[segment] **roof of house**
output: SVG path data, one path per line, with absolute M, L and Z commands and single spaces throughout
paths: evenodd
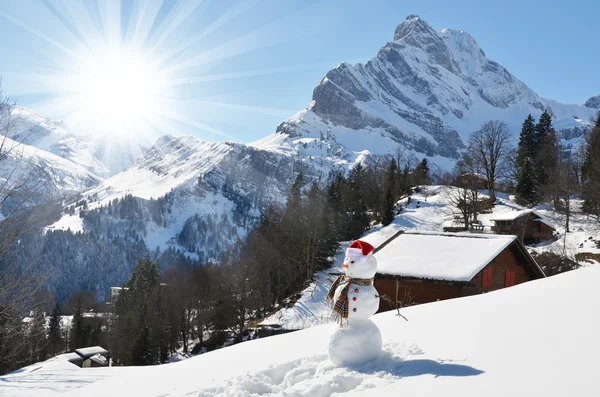
M 532 214 L 538 218 L 534 220 L 545 224 L 554 229 L 556 227 L 542 215 L 536 211 L 531 209 L 525 209 L 523 210 L 513 211 L 509 211 L 495 215 L 489 220 L 494 221 L 512 221 L 525 215 Z
M 535 219 L 536 222 L 539 222 L 544 224 L 550 227 L 551 228 L 556 230 L 556 228 L 553 223 L 547 220 L 548 219 L 541 218 Z
M 66 353 L 61 355 L 61 358 L 70 362 L 81 361 L 85 358 L 82 357 L 74 352 L 70 352 L 72 353 Z
M 521 217 L 529 214 L 533 214 L 540 218 L 544 217 L 542 215 L 531 209 L 525 209 L 523 210 L 517 210 L 504 212 L 499 214 L 495 214 L 491 219 L 493 221 L 499 220 L 504 221 L 509 221 L 514 220 Z
M 378 273 L 408 277 L 467 282 L 471 280 L 486 266 L 517 239 L 516 236 L 504 235 L 491 235 L 460 233 L 443 233 L 407 232 L 398 236 L 375 254 L 378 264 Z
M 94 347 L 89 347 L 78 349 L 75 350 L 75 354 L 76 353 L 80 356 L 85 358 L 89 358 L 98 354 L 106 354 L 109 352 L 103 348 L 99 346 L 92 346 Z

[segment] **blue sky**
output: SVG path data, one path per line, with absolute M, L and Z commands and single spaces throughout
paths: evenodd
M 85 44 L 98 59 L 104 57 L 101 42 L 121 41 L 127 43 L 137 40 L 137 51 L 152 53 L 150 59 L 174 52 L 160 67 L 177 70 L 170 76 L 181 83 L 167 89 L 168 94 L 154 105 L 168 107 L 170 114 L 142 125 L 137 120 L 128 120 L 126 133 L 144 135 L 150 140 L 165 133 L 192 134 L 208 140 L 231 139 L 246 143 L 273 132 L 278 123 L 309 104 L 313 88 L 330 68 L 343 61 L 363 62 L 373 57 L 384 43 L 392 39 L 395 27 L 410 14 L 418 14 L 438 31 L 445 27 L 466 30 L 474 36 L 488 57 L 500 63 L 542 96 L 570 103 L 583 103 L 589 96 L 600 94 L 597 60 L 600 47 L 596 29 L 600 5 L 593 1 L 506 1 L 498 2 L 464 1 L 337 0 L 307 1 L 255 0 L 242 2 L 222 0 L 184 1 L 132 0 L 21 0 L 0 2 L 0 71 L 6 93 L 18 97 L 18 103 L 53 119 L 65 119 L 74 132 L 85 134 L 111 134 L 109 126 L 98 132 L 96 123 L 86 122 L 79 96 L 62 92 L 72 81 L 73 72 L 81 74 L 81 65 L 72 65 Z M 135 37 L 136 26 L 146 26 L 146 36 Z

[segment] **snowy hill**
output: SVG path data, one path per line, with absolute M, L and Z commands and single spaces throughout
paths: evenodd
M 279 125 L 276 134 L 284 135 L 279 141 L 291 145 L 299 138 L 316 138 L 320 131 L 331 129 L 342 146 L 353 151 L 369 150 L 377 154 L 392 153 L 399 147 L 420 157 L 427 155 L 438 165 L 445 169 L 457 158 L 470 134 L 488 120 L 500 120 L 506 122 L 517 139 L 523 120 L 530 114 L 537 118 L 547 108 L 554 117 L 554 124 L 567 144 L 580 137 L 590 124 L 590 120 L 598 111 L 593 98 L 584 105 L 569 105 L 542 98 L 498 63 L 488 59 L 473 37 L 465 31 L 447 29 L 437 32 L 426 22 L 417 16 L 411 15 L 396 28 L 393 40 L 382 47 L 376 57 L 363 64 L 342 63 L 328 73 L 314 90 L 312 101 L 308 107 Z M 365 141 L 371 141 L 372 145 L 364 145 Z
M 404 209 L 387 227 L 376 226 L 360 238 L 376 247 L 383 243 L 400 230 L 424 232 L 442 232 L 444 226 L 453 215 L 449 194 L 453 187 L 441 186 L 427 187 L 427 194 L 419 193 L 412 196 L 410 205 L 405 198 L 399 202 Z M 301 294 L 300 298 L 293 304 L 283 308 L 262 321 L 266 325 L 277 325 L 291 329 L 301 329 L 328 322 L 330 309 L 326 300 L 327 293 L 334 278 L 329 273 L 340 273 L 344 269 L 340 268 L 347 243 L 342 245 L 335 259 L 333 268 L 317 273 L 313 282 Z M 527 248 L 534 254 L 549 252 L 557 254 L 564 254 L 572 260 L 576 260 L 576 255 L 583 253 L 600 254 L 600 249 L 594 241 L 600 241 L 600 231 L 597 226 L 597 222 L 580 213 L 573 213 L 571 220 L 571 232 L 565 233 L 565 219 L 563 214 L 556 213 L 545 206 L 540 206 L 535 210 L 556 227 L 559 236 L 556 241 L 541 243 L 537 246 Z M 479 214 L 478 218 L 484 226 L 486 232 L 490 232 L 490 227 L 494 225 L 491 219 L 523 210 L 508 195 L 499 194 L 502 203 L 494 206 L 492 214 Z M 579 208 L 581 201 L 574 200 L 574 207 Z M 581 262 L 585 265 L 591 263 Z
M 393 396 L 402 395 L 435 397 L 452 395 L 471 396 L 562 396 L 585 397 L 597 395 L 600 388 L 600 379 L 596 374 L 595 358 L 600 354 L 596 331 L 600 325 L 597 315 L 600 292 L 596 287 L 600 280 L 600 267 L 594 266 L 482 295 L 404 308 L 405 322 L 392 311 L 374 316 L 373 320 L 380 327 L 384 343 L 384 352 L 380 358 L 364 365 L 350 368 L 335 367 L 327 358 L 329 333 L 338 325 L 328 324 L 297 332 L 243 343 L 198 356 L 182 362 L 155 367 L 80 369 L 57 358 L 25 368 L 18 372 L 0 378 L 0 395 L 15 397 L 37 396 L 42 388 L 47 395 L 74 396 L 223 396 L 340 396 Z

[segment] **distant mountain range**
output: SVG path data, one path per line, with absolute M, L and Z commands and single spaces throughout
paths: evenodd
M 67 203 L 64 215 L 46 229 L 78 231 L 97 236 L 99 241 L 113 241 L 116 237 L 137 245 L 141 240 L 147 251 L 178 249 L 193 258 L 214 258 L 237 240 L 244 239 L 246 234 L 257 222 L 264 207 L 272 202 L 284 203 L 290 185 L 298 172 L 303 171 L 307 180 L 326 179 L 332 170 L 345 171 L 369 157 L 400 152 L 405 156 L 426 157 L 441 169 L 450 170 L 466 145 L 467 138 L 487 120 L 504 120 L 514 133 L 516 142 L 523 121 L 529 113 L 537 117 L 545 110 L 549 110 L 566 146 L 578 143 L 600 108 L 600 96 L 590 98 L 584 105 L 564 104 L 541 97 L 499 64 L 487 58 L 472 36 L 464 31 L 447 29 L 437 32 L 419 16 L 411 15 L 395 29 L 393 40 L 382 47 L 376 57 L 363 64 L 341 64 L 329 71 L 314 90 L 312 100 L 307 107 L 279 125 L 274 133 L 252 144 L 204 142 L 194 137 L 163 136 L 148 151 L 134 143 L 124 143 L 73 136 L 62 123 L 53 122 L 23 109 L 21 126 L 13 131 L 12 139 L 26 138 L 30 157 L 38 163 L 42 177 L 52 181 L 55 191 L 80 194 Z M 96 284 L 93 289 L 100 295 L 111 285 Z M 118 207 L 118 211 L 100 212 L 109 205 Z

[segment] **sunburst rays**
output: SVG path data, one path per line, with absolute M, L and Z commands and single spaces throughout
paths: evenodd
M 17 27 L 26 31 L 47 49 L 39 54 L 40 61 L 33 64 L 31 70 L 4 71 L 5 75 L 21 79 L 20 90 L 14 95 L 36 97 L 27 106 L 47 115 L 59 115 L 73 131 L 88 134 L 98 133 L 115 137 L 128 134 L 140 137 L 148 143 L 158 134 L 177 133 L 186 130 L 206 139 L 236 139 L 210 123 L 216 116 L 205 117 L 217 107 L 244 112 L 281 117 L 292 114 L 291 110 L 211 100 L 209 91 L 201 98 L 186 89 L 191 85 L 200 86 L 221 81 L 324 68 L 324 63 L 294 65 L 256 69 L 231 68 L 231 63 L 221 70 L 220 65 L 226 60 L 237 59 L 245 54 L 298 39 L 309 34 L 298 30 L 287 31 L 286 25 L 298 10 L 287 11 L 275 18 L 250 26 L 233 37 L 227 34 L 221 35 L 258 7 L 260 0 L 246 0 L 218 10 L 216 0 L 38 0 L 46 20 L 44 27 L 36 26 L 35 20 L 0 9 L 0 16 Z M 204 16 L 211 14 L 210 21 Z

